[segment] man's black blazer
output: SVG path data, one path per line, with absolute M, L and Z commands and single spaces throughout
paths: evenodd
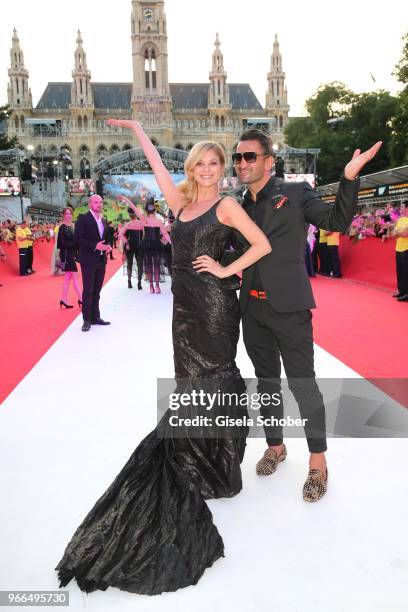
M 272 252 L 257 262 L 259 272 L 263 288 L 272 307 L 279 312 L 291 312 L 310 309 L 316 306 L 305 264 L 305 253 L 308 225 L 312 224 L 326 230 L 343 232 L 347 231 L 357 210 L 359 179 L 352 181 L 342 177 L 340 182 L 335 204 L 329 204 L 319 199 L 316 192 L 305 182 L 300 183 L 284 182 L 273 177 L 263 189 L 267 191 L 267 199 L 265 213 L 261 227 L 271 243 Z M 255 267 L 250 265 L 243 273 L 240 295 L 240 305 L 243 313 L 246 309 L 250 289 L 259 289 L 251 285 Z M 249 212 L 250 202 L 244 197 L 243 208 Z
M 108 241 L 108 233 L 106 221 L 103 219 L 104 230 L 102 239 L 100 236 L 98 225 L 90 210 L 88 213 L 79 216 L 76 222 L 74 235 L 75 237 L 75 241 L 79 249 L 78 261 L 83 265 L 95 265 L 102 260 L 106 264 L 106 253 L 98 250 L 95 250 L 97 243 L 103 240 L 107 245 Z

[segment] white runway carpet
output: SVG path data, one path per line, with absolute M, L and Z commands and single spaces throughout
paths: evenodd
M 306 440 L 288 439 L 288 458 L 271 477 L 257 478 L 254 468 L 266 445 L 262 439 L 249 439 L 243 465 L 244 491 L 235 498 L 208 502 L 217 527 L 224 540 L 226 556 L 207 570 L 197 586 L 154 597 L 138 596 L 115 589 L 84 595 L 72 581 L 68 586 L 71 612 L 86 609 L 96 611 L 231 612 L 408 612 L 407 462 L 408 441 L 401 439 L 328 440 L 329 489 L 325 498 L 317 504 L 305 504 L 300 493 L 308 470 Z M 173 377 L 171 334 L 171 296 L 169 282 L 163 286 L 163 295 L 151 295 L 146 291 L 129 290 L 120 271 L 103 290 L 102 316 L 113 323 L 110 327 L 95 327 L 87 334 L 80 332 L 81 318 L 77 319 L 7 399 L 0 410 L 0 590 L 53 590 L 59 587 L 54 569 L 75 529 L 119 471 L 142 438 L 156 425 L 156 377 Z M 332 356 L 316 347 L 316 368 L 318 377 L 357 376 Z M 237 360 L 243 376 L 253 376 L 252 368 L 241 343 Z

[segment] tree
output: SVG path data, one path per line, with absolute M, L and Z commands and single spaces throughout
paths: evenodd
M 307 117 L 295 119 L 289 122 L 285 132 L 286 140 L 290 146 L 302 148 L 321 148 L 321 153 L 317 162 L 318 180 L 319 184 L 337 182 L 345 166 L 356 148 L 367 149 L 378 140 L 382 140 L 384 144 L 375 160 L 370 164 L 369 171 L 374 172 L 387 168 L 390 164 L 389 145 L 392 134 L 392 121 L 396 113 L 397 99 L 385 91 L 357 94 L 347 89 L 343 83 L 333 82 L 320 87 L 314 95 L 306 101 Z
M 404 44 L 401 57 L 399 63 L 395 67 L 395 71 L 394 69 L 393 75 L 397 77 L 397 80 L 404 84 L 408 84 L 408 32 L 401 38 Z
M 382 90 L 378 91 L 360 94 L 354 94 L 344 128 L 348 135 L 349 149 L 350 156 L 355 149 L 367 150 L 376 142 L 381 140 L 383 145 L 368 167 L 368 172 L 372 173 L 389 168 L 392 164 L 390 153 L 390 146 L 392 135 L 392 125 L 397 109 L 398 100 L 387 91 Z
M 390 153 L 393 166 L 408 164 L 408 72 L 408 33 L 403 36 L 402 40 L 404 44 L 400 61 L 395 67 L 394 74 L 397 78 L 405 87 L 398 96 L 396 112 L 392 124 L 392 133 L 390 145 Z
M 8 106 L 0 106 L 0 150 L 5 150 L 10 149 L 16 147 L 18 142 L 16 137 L 9 139 L 7 135 L 7 120 L 10 115 L 10 111 Z M 3 133 L 2 128 L 4 131 Z
M 317 91 L 305 104 L 308 116 L 291 120 L 286 127 L 285 136 L 288 145 L 299 148 L 321 148 L 321 153 L 317 161 L 318 181 L 321 184 L 337 181 L 349 155 L 349 151 L 344 149 L 349 145 L 341 125 L 344 121 L 352 94 L 342 82 L 333 82 L 319 87 Z

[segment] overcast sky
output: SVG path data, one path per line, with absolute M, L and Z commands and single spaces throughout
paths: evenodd
M 335 2 L 331 0 L 276 2 L 272 0 L 165 0 L 168 25 L 169 82 L 207 82 L 216 32 L 219 31 L 229 83 L 249 82 L 260 102 L 264 105 L 274 34 L 278 33 L 286 76 L 291 116 L 304 115 L 304 102 L 323 83 L 339 79 L 355 91 L 370 91 L 382 88 L 395 92 L 401 88 L 391 73 L 400 56 L 402 47 L 401 37 L 408 29 L 408 2 L 393 0 L 383 3 L 368 3 L 357 0 L 344 0 Z M 13 0 L 1 9 L 0 32 L 0 103 L 6 103 L 12 29 L 16 26 L 25 57 L 25 64 L 29 72 L 34 105 L 36 105 L 48 81 L 72 81 L 76 32 L 80 27 L 93 81 L 132 81 L 130 26 L 131 0 L 70 0 L 66 2 L 55 0 Z

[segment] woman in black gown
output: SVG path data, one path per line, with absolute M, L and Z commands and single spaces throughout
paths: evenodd
M 171 241 L 162 221 L 156 215 L 156 208 L 154 202 L 154 198 L 148 198 L 145 205 L 146 216 L 144 217 L 145 223 L 145 231 L 143 243 L 142 242 L 144 268 L 146 277 L 150 284 L 150 293 L 161 293 L 160 283 L 164 275 L 161 270 L 162 248 L 163 248 L 162 241 Z
M 76 531 L 57 567 L 61 587 L 75 578 L 80 588 L 88 592 L 113 586 L 131 592 L 151 595 L 195 584 L 207 568 L 223 555 L 223 543 L 204 499 L 230 496 L 238 493 L 242 487 L 240 465 L 245 449 L 245 437 L 158 437 L 162 422 L 138 446 L 122 470 Z M 176 218 L 172 230 L 173 258 L 173 338 L 175 371 L 178 388 L 184 389 L 198 381 L 215 381 L 222 392 L 242 392 L 245 387 L 235 362 L 240 317 L 237 297 L 234 290 L 226 289 L 223 280 L 252 264 L 270 251 L 270 243 L 233 198 L 219 199 L 218 183 L 225 167 L 224 150 L 214 142 L 197 143 L 185 163 L 186 180 L 182 188 L 176 188 L 158 153 L 138 123 L 125 120 L 109 120 L 108 124 L 131 128 L 138 138 L 162 191 Z M 251 246 L 236 262 L 224 267 L 218 262 L 231 243 L 234 230 L 241 232 Z M 167 412 L 162 420 L 166 429 Z
M 128 288 L 132 290 L 132 278 L 135 259 L 138 284 L 138 290 L 142 290 L 143 264 L 143 255 L 142 246 L 144 231 L 144 222 L 138 219 L 136 213 L 130 208 L 128 208 L 128 213 L 131 220 L 123 226 L 119 233 L 119 237 L 123 244 L 123 258 L 126 269 L 128 280 Z
M 77 295 L 78 301 L 78 306 L 82 307 L 82 292 L 79 284 L 78 271 L 76 260 L 78 249 L 74 239 L 73 210 L 69 207 L 63 208 L 63 220 L 58 230 L 57 245 L 60 255 L 61 266 L 65 273 L 62 294 L 62 298 L 60 301 L 60 308 L 74 308 L 68 302 L 69 286 L 72 280 L 74 289 Z

